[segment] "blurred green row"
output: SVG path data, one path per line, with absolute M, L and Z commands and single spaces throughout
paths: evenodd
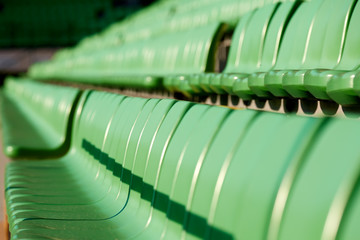
M 226 94 L 235 95 L 245 100 L 260 98 L 264 99 L 283 98 L 330 100 L 342 105 L 351 105 L 360 103 L 360 35 L 358 29 L 360 21 L 360 4 L 353 0 L 335 0 L 287 1 L 283 2 L 235 0 L 217 1 L 196 1 L 166 1 L 157 3 L 126 20 L 111 26 L 105 31 L 85 39 L 76 46 L 57 52 L 51 61 L 33 65 L 28 72 L 29 77 L 40 80 L 56 80 L 141 89 L 159 89 L 182 93 L 189 97 L 201 95 Z M 219 52 L 226 37 L 233 32 L 225 69 L 221 71 L 218 66 Z

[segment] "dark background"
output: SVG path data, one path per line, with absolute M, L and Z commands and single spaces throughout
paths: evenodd
M 85 37 L 99 32 L 107 27 L 111 24 L 122 20 L 143 8 L 151 4 L 155 0 L 0 0 L 0 82 L 7 74 L 16 75 L 23 74 L 32 63 L 49 59 L 58 48 L 73 46 Z

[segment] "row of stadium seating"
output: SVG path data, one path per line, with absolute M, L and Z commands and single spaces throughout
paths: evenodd
M 285 98 L 330 100 L 342 105 L 358 104 L 360 100 L 360 74 L 359 65 L 360 55 L 358 23 L 360 22 L 360 5 L 354 0 L 322 0 L 269 3 L 264 2 L 251 4 L 247 1 L 202 1 L 204 5 L 192 3 L 184 4 L 184 8 L 189 5 L 190 11 L 179 11 L 169 20 L 165 13 L 171 2 L 160 5 L 158 11 L 163 13 L 148 25 L 143 22 L 149 20 L 148 15 L 154 16 L 157 12 L 152 9 L 139 16 L 112 27 L 100 36 L 90 38 L 74 48 L 60 51 L 52 61 L 33 65 L 28 74 L 32 79 L 45 80 L 52 79 L 140 89 L 165 89 L 171 92 L 179 92 L 187 96 L 222 94 L 236 95 L 245 100 L 257 98 Z M 231 26 L 235 26 L 226 67 L 222 72 L 216 72 L 218 47 L 225 34 L 232 30 Z M 223 9 L 229 9 L 236 2 L 240 8 L 247 9 L 246 13 L 239 11 L 235 17 Z M 113 42 L 111 32 L 117 32 L 116 37 L 120 40 L 119 34 L 132 37 Z M 183 24 L 183 14 L 188 15 L 188 20 Z M 235 25 L 230 24 L 239 17 L 239 22 Z M 146 26 L 148 34 L 141 34 Z M 218 9 L 214 13 L 208 9 Z M 99 42 L 103 43 L 100 48 Z
M 200 239 L 355 239 L 359 236 L 360 198 L 358 179 L 360 167 L 359 157 L 360 149 L 354 146 L 360 135 L 359 121 L 352 119 L 328 118 L 314 118 L 248 110 L 238 110 L 169 99 L 151 99 L 128 97 L 116 94 L 57 86 L 22 79 L 8 78 L 3 89 L 3 98 L 12 101 L 12 105 L 4 104 L 2 115 L 9 119 L 3 122 L 5 141 L 5 149 L 13 149 L 7 153 L 22 160 L 13 161 L 6 168 L 6 202 L 12 239 L 124 239 L 128 238 L 147 239 Z M 27 138 L 32 127 L 32 139 Z M 60 154 L 59 149 L 66 145 L 67 145 Z
M 7 156 L 14 158 L 23 157 L 29 157 L 35 154 L 38 158 L 42 155 L 49 157 L 63 154 L 67 150 L 69 143 L 69 137 L 68 120 L 72 115 L 72 107 L 76 102 L 79 94 L 79 90 L 68 88 L 60 88 L 35 82 L 25 81 L 18 81 L 14 78 L 8 78 L 3 91 L 3 102 L 2 102 L 4 114 L 2 114 L 2 125 L 7 126 L 2 129 L 3 134 L 4 152 Z
M 58 51 L 51 60 L 33 65 L 23 77 L 7 77 L 1 92 L 1 115 L 4 153 L 14 160 L 7 166 L 5 180 L 5 196 L 11 239 L 286 239 L 358 239 L 360 235 L 360 149 L 357 145 L 360 135 L 358 114 L 347 118 L 309 117 L 216 106 L 177 100 L 170 97 L 192 99 L 217 96 L 260 100 L 319 101 L 356 109 L 360 101 L 360 31 L 360 3 L 356 0 L 322 0 L 296 1 L 262 0 L 162 0 L 99 33 L 86 38 L 74 47 Z M 145 93 L 165 92 L 165 99 L 132 97 L 98 90 L 119 92 L 134 90 Z M 221 55 L 225 55 L 225 67 L 221 63 Z M 100 2 L 89 1 L 89 6 Z
M 273 2 L 272 0 L 257 0 L 253 1 L 245 0 L 201 0 L 197 1 L 183 0 L 181 1 L 171 0 L 159 2 L 123 21 L 114 24 L 101 33 L 87 38 L 80 42 L 76 48 L 69 51 L 63 51 L 56 56 L 58 58 L 65 56 L 67 57 L 82 53 L 116 46 L 123 43 L 147 39 L 157 36 L 174 32 L 182 31 L 218 22 L 223 22 L 229 25 L 230 29 L 234 29 L 239 19 L 247 12 L 251 10 Z

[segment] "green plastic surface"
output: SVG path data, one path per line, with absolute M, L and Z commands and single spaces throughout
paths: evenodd
M 319 82 L 323 87 L 326 83 L 326 93 L 335 101 L 340 104 L 346 105 L 359 103 L 359 100 L 355 97 L 356 95 L 353 88 L 354 84 L 353 83 L 354 73 L 353 71 L 357 69 L 359 65 L 359 55 L 360 57 L 359 47 L 357 43 L 360 39 L 360 35 L 357 29 L 358 23 L 360 20 L 360 5 L 356 4 L 353 11 L 349 24 L 343 51 L 342 57 L 338 65 L 333 70 L 323 71 L 319 73 L 315 72 L 316 73 L 310 72 L 308 77 L 309 81 L 312 79 L 317 82 Z
M 292 96 L 296 98 L 307 98 L 311 97 L 305 85 L 304 78 L 307 69 L 332 69 L 337 65 L 341 57 L 345 40 L 346 33 L 349 20 L 354 3 L 352 0 L 346 1 L 328 0 L 323 3 L 317 12 L 312 23 L 309 37 L 307 40 L 307 47 L 304 52 L 304 55 L 300 66 L 290 66 L 300 70 L 290 71 L 283 77 L 283 85 L 286 91 Z
M 280 5 L 272 17 L 267 30 L 266 35 L 262 57 L 260 62 L 260 66 L 256 73 L 252 73 L 248 78 L 248 84 L 250 89 L 259 97 L 272 98 L 273 96 L 265 85 L 265 78 L 266 72 L 270 70 L 274 66 L 276 62 L 281 41 L 287 26 L 287 24 L 290 20 L 293 14 L 301 3 L 300 0 L 296 2 L 285 2 Z
M 2 96 L 3 98 L 2 115 L 3 143 L 4 153 L 8 156 L 13 158 L 26 157 L 43 157 L 58 156 L 66 153 L 69 147 L 70 141 L 70 132 L 74 110 L 81 92 L 77 89 L 73 88 L 60 88 L 46 84 L 42 84 L 24 79 L 17 79 L 9 77 L 5 80 L 5 85 Z
M 268 237 L 317 239 L 321 236 L 332 234 L 332 229 L 324 228 L 339 196 L 344 210 L 349 198 L 341 198 L 340 191 L 346 191 L 349 197 L 360 168 L 358 161 L 360 153 L 353 145 L 359 135 L 356 130 L 359 121 L 346 119 L 320 119 L 245 110 L 236 110 L 167 99 L 142 99 L 95 91 L 85 91 L 76 109 L 73 122 L 71 148 L 66 155 L 55 160 L 31 161 L 16 161 L 9 164 L 6 173 L 6 198 L 10 227 L 13 239 L 36 238 L 41 237 L 63 239 L 75 237 L 84 238 L 123 238 L 158 239 L 163 237 L 169 239 L 183 237 L 193 239 L 236 239 L 240 238 L 259 239 Z M 347 226 L 339 224 L 339 233 Z M 325 164 L 328 171 L 321 170 Z
M 22 161 L 13 161 L 7 167 L 5 179 L 5 196 L 12 239 L 271 239 L 357 239 L 360 212 L 359 195 L 360 151 L 358 147 L 359 123 L 357 119 L 328 118 L 314 118 L 247 110 L 237 110 L 168 99 L 150 99 L 129 97 L 97 91 L 80 91 L 33 82 L 7 79 L 4 91 L 4 139 L 10 139 L 10 129 L 25 129 L 23 138 L 14 135 L 13 140 L 31 144 L 32 150 L 66 140 L 71 148 L 66 154 L 36 161 L 23 159 L 31 156 L 31 151 L 17 151 L 23 155 Z M 51 62 L 34 65 L 28 74 L 40 80 L 57 79 L 95 84 L 103 84 L 150 89 L 163 87 L 172 92 L 182 92 L 187 98 L 194 95 L 235 94 L 244 99 L 283 97 L 324 99 L 347 105 L 359 103 L 360 87 L 358 22 L 360 5 L 357 1 L 324 0 L 277 2 L 269 0 L 249 1 L 222 0 L 176 1 L 162 1 L 124 21 L 114 25 L 101 34 L 87 38 L 74 48 L 60 51 Z M 219 20 L 225 21 L 232 27 L 236 26 L 227 65 L 223 73 L 213 73 L 217 46 L 226 27 Z M 37 135 L 45 136 L 43 140 L 33 141 Z M 27 123 L 18 123 L 23 115 Z
M 265 85 L 274 96 L 281 97 L 287 97 L 288 93 L 283 88 L 283 79 L 288 70 L 296 69 L 301 65 L 308 46 L 308 37 L 311 33 L 311 26 L 313 25 L 314 19 L 321 6 L 323 5 L 323 1 L 319 0 L 309 2 L 305 2 L 301 4 L 292 17 L 283 36 L 276 63 L 272 71 L 268 72 L 265 77 Z
M 243 16 L 237 25 L 234 31 L 234 36 L 236 36 L 232 39 L 232 43 L 230 47 L 229 54 L 227 61 L 226 67 L 224 71 L 225 75 L 223 76 L 221 84 L 226 92 L 231 93 L 233 92 L 233 87 L 234 81 L 237 80 L 233 78 L 231 74 L 227 74 L 225 73 L 229 73 L 238 72 L 237 67 L 239 63 L 239 56 L 242 51 L 243 51 L 242 47 L 244 42 L 244 38 L 246 30 L 253 15 L 254 11 L 251 11 Z
M 106 85 L 148 90 L 156 89 L 182 93 L 188 98 L 196 95 L 231 94 L 246 99 L 284 97 L 327 100 L 331 100 L 343 105 L 358 104 L 359 100 L 355 98 L 357 90 L 352 87 L 352 75 L 343 72 L 354 71 L 359 67 L 358 38 L 359 4 L 354 0 L 271 1 L 225 0 L 203 0 L 195 2 L 184 0 L 180 1 L 161 1 L 120 22 L 114 24 L 104 31 L 83 40 L 77 46 L 59 51 L 51 61 L 36 64 L 31 67 L 28 73 L 30 77 L 40 80 L 54 79 L 75 82 Z M 222 73 L 214 73 L 217 48 L 225 31 L 229 34 L 234 29 L 226 66 Z
M 181 31 L 155 37 L 148 40 L 131 42 L 118 46 L 100 51 L 91 52 L 70 58 L 63 59 L 56 61 L 35 65 L 30 69 L 29 74 L 32 77 L 39 80 L 53 78 L 60 80 L 82 82 L 96 84 L 108 85 L 149 89 L 162 88 L 163 84 L 162 81 L 164 77 L 181 74 L 188 74 L 201 73 L 207 71 L 213 71 L 214 68 L 215 54 L 219 39 L 222 35 L 224 31 L 225 25 L 217 22 L 207 25 L 185 31 Z
M 358 175 L 359 170 L 359 158 L 360 150 L 353 147 L 353 142 L 357 140 L 359 134 L 356 130 L 357 121 L 353 121 L 343 122 L 339 119 L 333 119 L 325 124 L 326 131 L 323 130 L 316 135 L 312 146 L 308 148 L 306 158 L 299 170 L 286 202 L 284 212 L 281 221 L 279 235 L 279 239 L 288 239 L 289 237 L 293 239 L 317 239 L 322 238 L 327 231 L 333 231 L 333 226 L 325 228 L 326 219 L 333 201 L 338 192 L 346 188 L 353 176 Z M 343 161 L 345 152 L 347 153 L 346 158 L 346 165 Z M 337 139 L 343 139 L 340 143 Z M 311 218 L 308 217 L 311 213 Z M 326 169 L 324 172 L 324 165 Z
M 248 76 L 241 79 L 239 80 L 243 83 L 241 85 L 234 83 L 234 89 L 236 84 L 236 90 L 237 91 L 233 90 L 238 96 L 242 98 L 249 94 L 252 91 L 249 91 L 248 77 L 252 73 L 258 71 L 260 66 L 263 53 L 264 44 L 268 27 L 271 20 L 277 9 L 280 4 L 271 4 L 258 9 L 253 14 L 244 33 L 244 39 L 241 48 L 243 50 L 236 52 L 237 58 L 235 62 L 236 69 L 229 70 L 232 72 L 237 72 Z M 225 70 L 229 71 L 228 69 Z

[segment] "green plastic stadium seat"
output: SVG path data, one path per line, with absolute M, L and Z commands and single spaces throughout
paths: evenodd
M 272 114 L 261 114 L 248 124 L 246 133 L 230 159 L 224 165 L 218 181 L 219 186 L 217 194 L 213 196 L 213 205 L 211 217 L 208 221 L 218 228 L 234 233 L 235 239 L 248 238 L 260 239 L 265 237 L 270 219 L 271 210 L 275 201 L 275 193 L 279 187 L 279 181 L 283 178 L 284 170 L 289 163 L 290 159 L 296 159 L 296 155 L 305 150 L 309 140 L 313 135 L 313 129 L 320 125 L 316 119 L 299 118 L 290 120 L 290 119 L 285 120 L 282 115 Z M 232 186 L 235 181 L 237 183 L 236 191 Z M 217 239 L 216 233 L 211 239 Z M 269 145 L 269 142 L 275 143 Z M 300 127 L 295 129 L 294 126 Z M 285 143 L 287 147 L 283 147 Z
M 340 104 L 348 105 L 349 104 L 355 104 L 359 102 L 353 88 L 354 71 L 359 68 L 359 63 L 360 49 L 357 43 L 359 42 L 360 36 L 359 32 L 357 30 L 357 26 L 360 19 L 360 4 L 355 5 L 349 24 L 344 45 L 343 53 L 340 62 L 333 70 L 317 71 L 311 71 L 305 77 L 307 85 L 311 85 L 321 86 L 313 91 L 323 95 L 324 90 L 326 85 L 326 94 L 333 100 Z
M 248 85 L 252 92 L 256 94 L 258 97 L 269 98 L 273 98 L 273 96 L 270 92 L 265 86 L 265 78 L 266 72 L 270 70 L 276 62 L 281 41 L 286 29 L 288 23 L 291 19 L 294 13 L 302 2 L 298 1 L 296 2 L 285 2 L 280 5 L 272 17 L 268 29 L 266 33 L 266 37 L 264 43 L 264 47 L 261 60 L 259 69 L 257 71 L 259 72 L 252 73 L 248 78 Z
M 323 0 L 316 0 L 314 1 L 302 3 L 294 14 L 289 23 L 281 43 L 277 60 L 274 68 L 265 75 L 265 85 L 274 96 L 279 97 L 286 97 L 291 96 L 283 89 L 283 76 L 287 73 L 287 69 L 290 70 L 296 69 L 300 65 L 307 48 L 308 36 L 310 34 L 311 26 L 316 15 L 320 8 L 323 4 Z
M 360 203 L 359 205 L 360 196 L 358 180 L 358 174 L 355 176 L 350 176 L 354 179 L 349 178 L 349 182 L 352 180 L 353 185 L 349 184 L 349 188 L 344 191 L 339 191 L 337 199 L 343 199 L 341 206 L 334 206 L 338 203 L 333 201 L 333 206 L 334 212 L 339 209 L 341 212 L 341 214 L 334 214 L 328 217 L 329 220 L 333 220 L 329 218 L 334 216 L 334 220 L 339 222 L 339 224 L 335 230 L 330 232 L 327 236 L 331 237 L 335 236 L 339 239 L 356 239 L 359 234 L 359 229 L 357 223 L 360 216 Z
M 18 80 L 8 77 L 5 83 L 3 94 L 2 120 L 3 124 L 3 134 L 4 138 L 3 143 L 5 154 L 12 158 L 25 157 L 43 157 L 58 156 L 65 153 L 69 148 L 71 120 L 80 92 L 77 88 L 58 88 L 54 86 L 41 84 L 24 79 Z
M 223 170 L 227 165 L 237 147 L 238 147 L 247 131 L 247 127 L 252 123 L 249 123 L 259 115 L 255 112 L 248 111 L 239 111 L 237 112 L 232 112 L 223 123 L 216 136 L 210 146 L 209 150 L 203 159 L 199 159 L 198 164 L 201 168 L 193 177 L 197 179 L 196 185 L 190 188 L 191 192 L 189 193 L 192 198 L 187 201 L 187 209 L 194 214 L 188 216 L 184 222 L 185 228 L 188 228 L 197 233 L 199 237 L 204 238 L 208 237 L 210 232 L 218 235 L 222 240 L 230 237 L 218 228 L 213 228 L 206 219 L 208 219 L 214 208 L 214 197 L 216 189 L 219 188 L 219 179 Z
M 89 82 L 93 84 L 112 85 L 126 87 L 131 87 L 147 89 L 162 88 L 162 78 L 169 76 L 175 76 L 181 74 L 188 74 L 199 73 L 213 69 L 213 61 L 207 60 L 214 55 L 218 39 L 224 30 L 224 25 L 219 23 L 214 23 L 209 25 L 186 31 L 173 33 L 153 38 L 149 40 L 129 43 L 114 48 L 92 53 L 85 54 L 74 58 L 35 65 L 29 72 L 30 76 L 36 79 L 45 79 L 53 78 L 66 81 Z
M 179 156 L 176 170 L 173 181 L 171 181 L 172 188 L 169 197 L 173 203 L 169 208 L 169 212 L 177 205 L 185 206 L 185 210 L 188 210 L 189 199 L 191 199 L 192 190 L 197 182 L 197 172 L 201 167 L 203 160 L 203 156 L 207 153 L 215 135 L 228 113 L 229 109 L 216 109 L 211 108 L 205 112 L 199 122 L 200 125 L 196 128 L 192 132 L 181 155 Z M 185 228 L 185 231 L 200 238 L 198 231 L 197 221 L 192 219 L 192 213 L 187 211 L 182 212 L 179 212 L 177 218 L 184 220 L 177 226 L 172 228 L 172 233 L 176 235 L 181 235 L 182 229 Z M 194 222 L 188 225 L 183 226 L 185 220 L 194 221 Z M 160 223 L 153 224 L 150 221 L 149 229 L 150 227 L 155 226 Z M 212 119 L 212 121 L 206 121 L 206 119 Z M 163 231 L 159 231 L 160 235 Z M 154 218 L 158 220 L 160 218 Z M 151 229 L 147 230 L 151 232 Z
M 292 97 L 299 98 L 309 98 L 311 96 L 305 86 L 304 77 L 308 69 L 331 69 L 335 67 L 340 60 L 343 49 L 347 27 L 347 23 L 349 20 L 355 2 L 351 0 L 347 1 L 330 0 L 326 0 L 321 6 L 316 15 L 313 21 L 307 45 L 300 66 L 292 65 L 293 69 L 300 69 L 298 70 L 288 71 L 283 78 L 283 87 Z
M 343 189 L 347 189 L 351 179 L 359 174 L 359 157 L 360 151 L 354 147 L 353 143 L 358 139 L 359 134 L 356 130 L 357 121 L 342 121 L 339 119 L 332 119 L 325 123 L 326 131 L 321 131 L 314 137 L 312 146 L 309 146 L 307 156 L 301 167 L 298 171 L 286 202 L 284 204 L 284 211 L 281 217 L 281 222 L 279 232 L 279 239 L 288 239 L 289 237 L 293 239 L 316 239 L 323 238 L 327 231 L 333 231 L 332 227 L 325 229 L 325 223 L 331 206 L 337 193 Z M 345 163 L 343 155 L 346 152 L 347 154 Z M 309 214 L 313 214 L 313 217 L 309 218 Z M 338 139 L 344 139 L 340 143 Z
M 248 76 L 252 73 L 258 71 L 262 57 L 264 45 L 265 40 L 268 27 L 272 18 L 280 4 L 270 4 L 272 5 L 267 5 L 255 11 L 252 16 L 245 31 L 243 36 L 240 35 L 239 37 L 244 39 L 242 45 L 238 51 L 233 50 L 236 55 L 236 60 L 232 69 L 224 69 L 230 73 L 238 73 L 243 75 L 235 81 L 233 90 L 235 94 L 241 98 L 248 100 L 249 96 L 255 95 L 250 91 L 248 84 Z M 238 85 L 237 82 L 242 82 Z
M 240 72 L 237 69 L 239 61 L 239 56 L 241 52 L 243 49 L 242 47 L 244 43 L 244 37 L 245 33 L 256 10 L 253 11 L 249 12 L 242 17 L 240 21 L 237 25 L 235 30 L 233 36 L 235 36 L 232 40 L 232 44 L 229 51 L 229 58 L 228 56 L 226 67 L 224 71 L 224 75 L 222 79 L 221 80 L 221 84 L 226 92 L 231 93 L 232 93 L 233 89 L 232 88 L 235 80 L 238 78 L 236 74 L 231 74 L 232 73 Z M 226 74 L 226 73 L 230 73 L 230 74 Z

